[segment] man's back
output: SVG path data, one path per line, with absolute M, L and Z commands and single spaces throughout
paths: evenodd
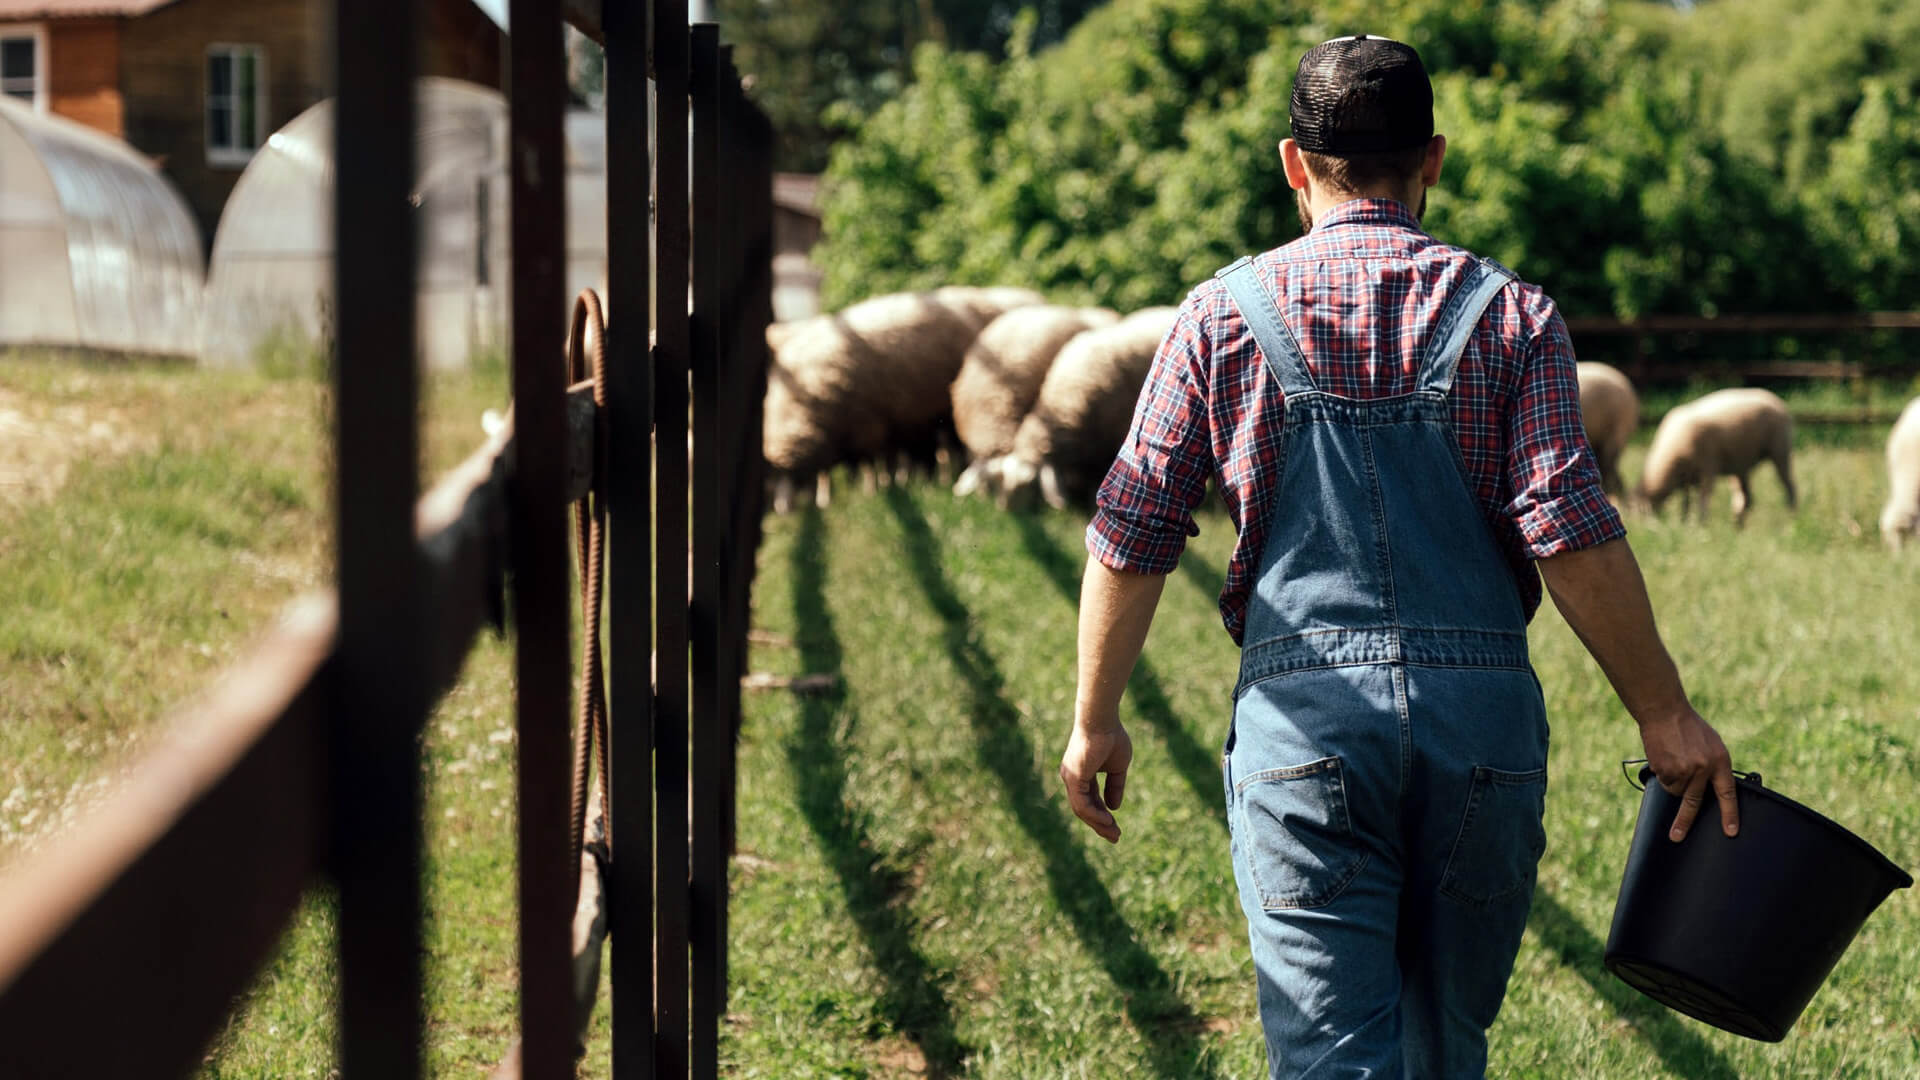
M 1102 488 L 1088 541 L 1106 564 L 1147 573 L 1165 572 L 1193 527 L 1190 513 L 1209 478 L 1217 478 L 1239 534 L 1221 598 L 1222 617 L 1237 642 L 1242 637 L 1251 578 L 1266 540 L 1284 398 L 1245 321 L 1218 280 L 1209 280 L 1190 293 L 1143 389 L 1131 437 Z M 1618 515 L 1600 492 L 1598 474 L 1582 430 L 1573 352 L 1553 302 L 1536 286 L 1516 282 L 1498 293 L 1470 339 L 1452 387 L 1452 419 L 1467 481 L 1513 574 L 1529 618 L 1542 599 L 1530 560 L 1622 536 Z M 1257 256 L 1254 265 L 1322 391 L 1363 400 L 1411 392 L 1423 350 L 1447 301 L 1478 262 L 1470 252 L 1440 243 L 1424 232 L 1403 204 L 1382 198 L 1345 202 L 1300 240 Z

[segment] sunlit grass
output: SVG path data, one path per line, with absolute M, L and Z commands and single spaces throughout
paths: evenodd
M 754 647 L 756 670 L 838 673 L 838 689 L 821 697 L 751 694 L 743 730 L 725 1075 L 747 1077 L 1237 1077 L 1264 1074 L 1249 966 L 1228 860 L 1217 761 L 1236 659 L 1213 604 L 1233 538 L 1227 520 L 1211 513 L 1166 598 L 1123 709 L 1138 752 L 1118 848 L 1097 841 L 1068 815 L 1054 778 L 1072 704 L 1074 617 L 1084 515 L 1009 516 L 924 483 L 868 496 L 843 483 L 830 509 L 769 518 L 755 591 L 755 625 L 792 641 Z M 45 824 L 87 804 L 169 707 L 205 683 L 303 589 L 326 580 L 330 544 L 324 388 L 311 380 L 169 369 L 94 370 L 41 361 L 0 365 L 0 389 L 56 404 L 118 409 L 150 440 L 76 462 L 51 498 L 0 507 L 0 775 L 0 828 L 0 860 L 58 838 Z M 1769 471 L 1756 473 L 1754 509 L 1744 530 L 1732 526 L 1724 491 L 1709 525 L 1629 518 L 1664 629 L 1697 704 L 1726 734 L 1740 764 L 1867 838 L 1905 867 L 1920 865 L 1920 664 L 1920 559 L 1889 559 L 1874 530 L 1884 489 L 1883 429 L 1802 426 L 1796 465 L 1803 505 L 1789 515 Z M 1603 972 L 1600 957 L 1637 800 L 1616 765 L 1638 749 L 1632 724 L 1550 605 L 1531 634 L 1554 725 L 1548 847 L 1535 912 L 1494 1041 L 1493 1075 L 1546 1077 L 1920 1076 L 1920 915 L 1903 892 L 1876 914 L 1783 1045 L 1730 1037 L 1656 1007 Z M 510 650 L 485 638 L 425 729 L 428 1072 L 474 1077 L 502 1056 L 517 1029 Z M 213 1045 L 204 1076 L 325 1077 L 334 1069 L 332 907 L 317 891 Z M 479 440 L 478 411 L 504 397 L 501 374 L 435 380 L 426 409 L 428 470 L 444 469 Z M 607 1075 L 605 1001 L 583 1075 Z

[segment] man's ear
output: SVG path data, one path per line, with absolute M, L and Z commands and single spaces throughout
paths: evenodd
M 1435 134 L 1427 145 L 1425 160 L 1422 167 L 1421 178 L 1424 187 L 1432 187 L 1437 185 L 1440 179 L 1447 145 L 1445 135 Z
M 1308 183 L 1308 175 L 1302 152 L 1294 139 L 1286 138 L 1279 143 L 1279 149 L 1287 182 L 1292 190 L 1305 190 Z

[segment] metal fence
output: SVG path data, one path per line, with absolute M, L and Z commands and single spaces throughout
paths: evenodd
M 1911 353 L 1896 336 L 1920 330 L 1920 310 L 1883 312 L 1726 314 L 1717 316 L 1653 315 L 1631 320 L 1586 316 L 1568 317 L 1567 328 L 1585 358 L 1606 360 L 1620 367 L 1638 385 L 1677 385 L 1697 379 L 1736 379 L 1747 382 L 1855 379 L 1870 375 L 1907 377 L 1920 371 Z M 1785 337 L 1814 357 L 1839 351 L 1848 359 L 1797 359 L 1772 357 L 1770 343 Z M 1743 349 L 1709 348 L 1706 343 L 1743 339 L 1750 343 Z
M 334 0 L 336 115 L 336 591 L 308 599 L 184 716 L 179 736 L 149 757 L 102 811 L 0 889 L 0 1077 L 176 1076 L 190 1071 L 309 888 L 330 879 L 338 891 L 339 1064 L 344 1076 L 418 1076 L 422 1046 L 420 729 L 433 703 L 452 683 L 477 632 L 509 611 L 516 642 L 522 1075 L 572 1075 L 569 807 L 570 628 L 565 507 L 590 488 L 607 508 L 611 963 L 612 1071 L 618 1077 L 715 1076 L 725 995 L 726 869 L 732 829 L 733 751 L 762 488 L 759 427 L 770 313 L 771 128 L 745 98 L 713 26 L 687 27 L 685 0 L 520 0 L 510 3 L 514 422 L 420 498 L 411 466 L 418 453 L 410 188 L 415 12 L 409 3 Z M 606 48 L 609 212 L 605 407 L 586 406 L 564 380 L 563 16 Z

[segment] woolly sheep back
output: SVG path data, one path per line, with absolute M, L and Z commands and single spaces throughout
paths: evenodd
M 1595 455 L 1604 491 L 1615 496 L 1623 493 L 1618 464 L 1623 451 L 1638 429 L 1640 403 L 1629 379 L 1614 367 L 1596 362 L 1581 362 L 1576 365 L 1584 429 Z
M 1116 457 L 1130 428 L 1137 400 L 1154 356 L 1172 326 L 1178 309 L 1169 306 L 1143 309 L 1110 326 L 1082 331 L 1062 347 L 1043 381 L 1034 406 L 1017 431 L 1009 465 L 1010 476 L 1023 480 L 1051 468 L 1060 495 L 1074 500 L 1089 495 Z M 1061 499 L 1049 491 L 1048 502 L 1057 504 Z
M 1784 402 L 1772 392 L 1754 387 L 1716 391 L 1670 410 L 1657 429 L 1644 464 L 1639 491 L 1641 499 L 1657 511 L 1664 500 L 1675 491 L 1683 492 L 1683 518 L 1696 488 L 1700 498 L 1700 518 L 1705 519 L 1716 478 L 1729 474 L 1739 481 L 1733 509 L 1737 521 L 1743 519 L 1748 502 L 1747 475 L 1761 461 L 1772 461 L 1785 490 L 1789 508 L 1797 504 L 1791 469 L 1792 421 Z
M 835 314 L 798 323 L 776 351 L 769 372 L 765 404 L 763 449 L 771 468 L 806 474 L 844 461 L 880 457 L 903 440 L 913 441 L 945 418 L 948 407 L 947 388 L 977 330 L 971 318 L 928 293 L 889 294 L 857 303 Z
M 1120 316 L 1109 309 L 1035 305 L 1012 310 L 991 321 L 971 345 L 950 391 L 956 435 L 976 460 L 1010 452 L 1020 424 L 1036 401 L 1044 378 L 1061 348 L 1080 331 L 1115 324 Z
M 1889 436 L 1887 451 L 1890 493 L 1879 523 L 1883 540 L 1891 550 L 1899 551 L 1906 540 L 1920 531 L 1920 396 L 1905 406 Z

